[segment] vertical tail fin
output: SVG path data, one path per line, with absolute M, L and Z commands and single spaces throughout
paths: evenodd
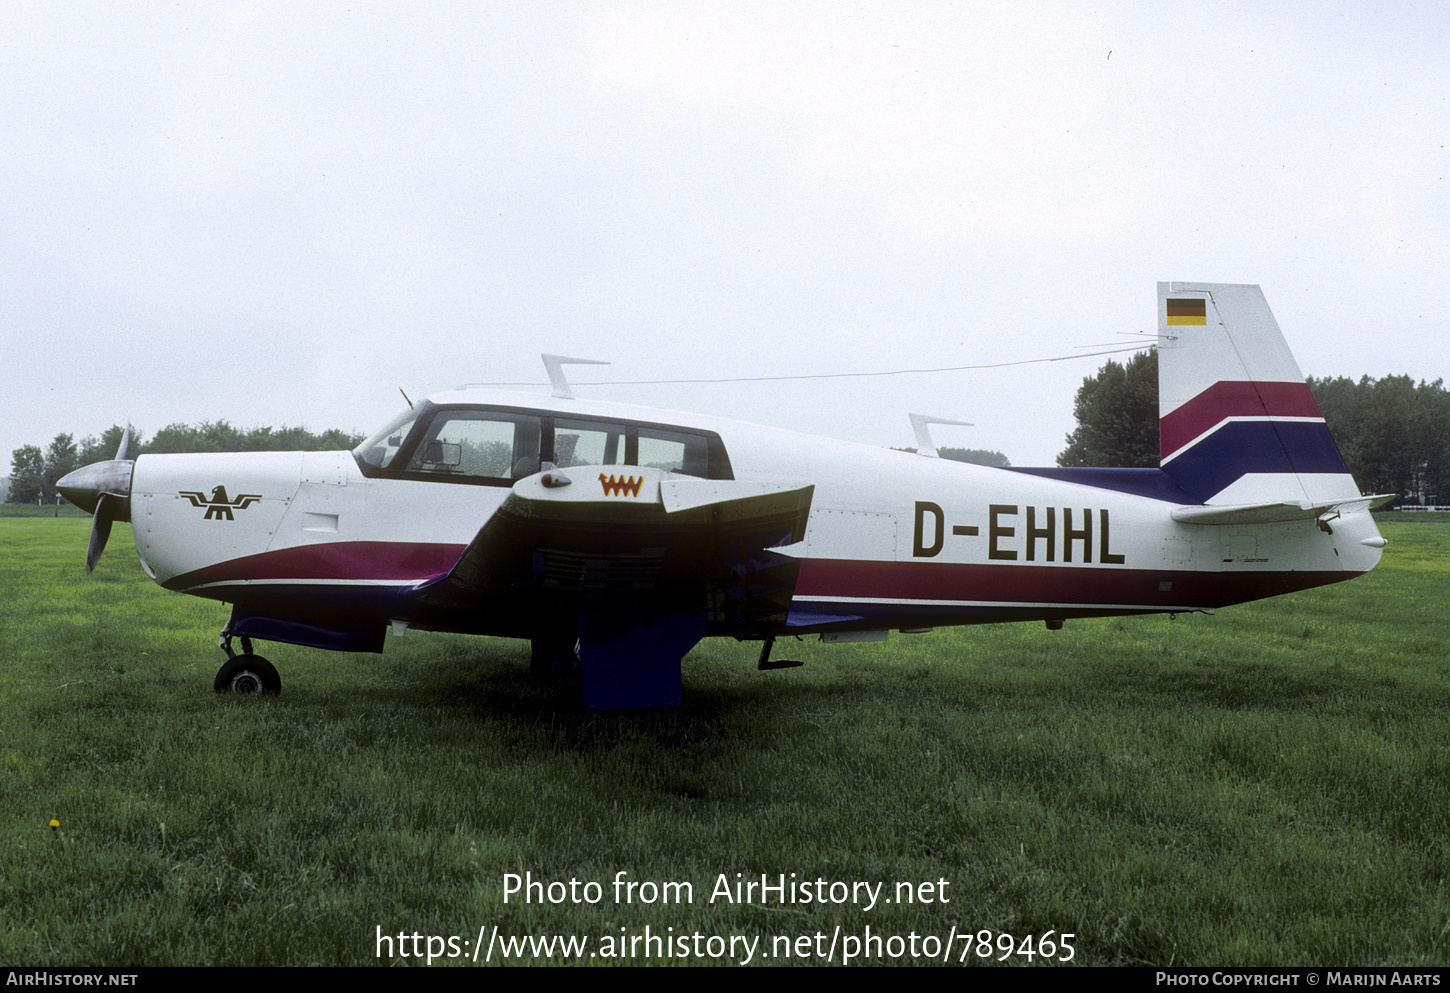
M 1358 497 L 1359 493 L 1258 285 L 1158 283 L 1160 444 L 1162 469 L 1195 500 L 1207 504 L 1246 504 L 1276 501 L 1320 501 Z

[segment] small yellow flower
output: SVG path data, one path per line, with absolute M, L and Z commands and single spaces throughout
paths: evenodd
M 60 825 L 58 819 L 52 819 L 49 824 L 50 828 L 54 831 L 58 829 Z

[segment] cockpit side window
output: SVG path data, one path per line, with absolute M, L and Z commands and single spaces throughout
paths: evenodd
M 479 479 L 512 481 L 539 471 L 540 418 L 522 414 L 467 409 L 439 411 L 414 448 L 406 468 L 406 472 Z
M 543 419 L 535 413 L 469 408 L 440 408 L 427 402 L 401 414 L 353 452 L 364 475 L 491 485 L 510 485 L 513 481 L 540 472 L 540 447 Z

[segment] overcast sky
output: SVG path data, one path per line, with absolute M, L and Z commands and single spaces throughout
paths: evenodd
M 224 419 L 238 426 L 377 429 L 404 401 L 467 382 L 544 382 L 541 351 L 609 360 L 610 368 L 574 367 L 574 381 L 747 377 L 973 365 L 1096 352 L 1153 331 L 1157 279 L 1260 283 L 1306 374 L 1450 378 L 1450 220 L 1445 181 L 1450 130 L 1450 6 L 1371 3 L 430 3 L 11 3 L 0 5 L 0 194 L 1 474 L 15 448 L 131 420 L 149 435 L 168 423 Z M 911 410 L 976 424 L 935 430 L 938 444 L 1001 449 L 1016 465 L 1051 464 L 1072 427 L 1072 395 L 1102 357 L 994 370 L 750 385 L 582 387 L 581 396 L 718 414 L 884 445 L 912 445 Z

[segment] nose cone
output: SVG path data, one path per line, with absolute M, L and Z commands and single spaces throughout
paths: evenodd
M 58 490 L 69 502 L 94 515 L 102 493 L 116 499 L 107 499 L 107 515 L 114 520 L 129 521 L 131 480 L 134 460 L 113 460 L 85 466 L 61 478 L 56 485 Z

